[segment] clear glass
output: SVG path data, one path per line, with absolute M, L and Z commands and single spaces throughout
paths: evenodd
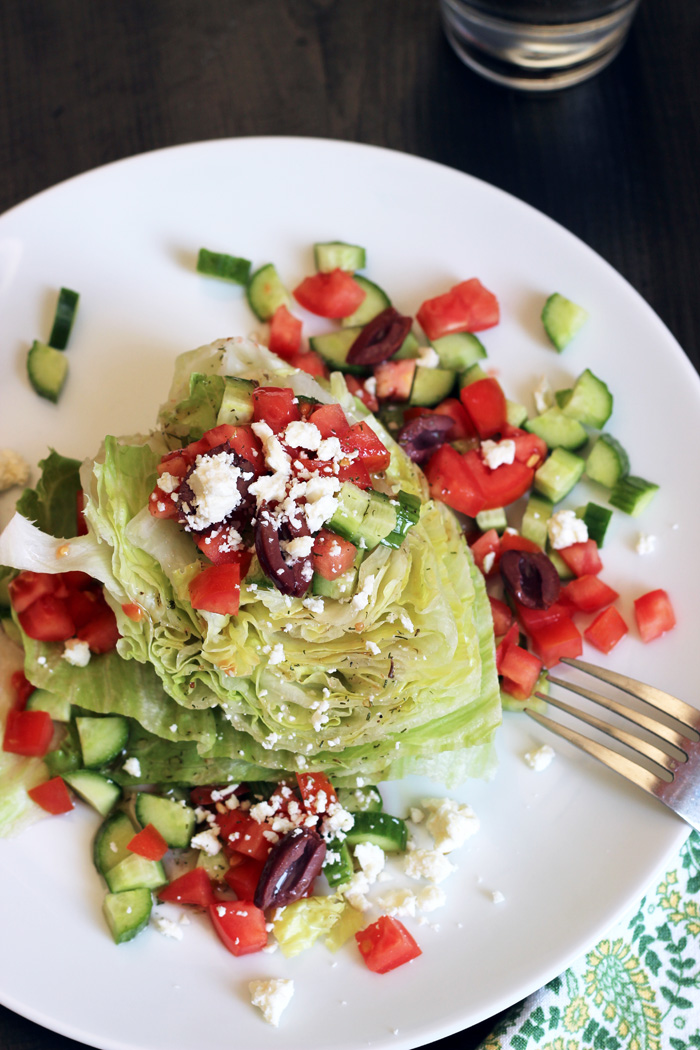
M 597 73 L 613 59 L 624 43 L 639 0 L 439 0 L 444 28 L 450 44 L 464 62 L 479 73 L 496 82 L 527 91 L 549 91 L 571 86 Z

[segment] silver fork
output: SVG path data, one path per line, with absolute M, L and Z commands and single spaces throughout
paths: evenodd
M 651 733 L 659 741 L 659 746 L 625 730 L 611 725 L 585 711 L 575 708 L 551 695 L 536 692 L 536 696 L 631 748 L 646 758 L 652 766 L 652 771 L 620 753 L 527 707 L 525 712 L 540 724 L 577 746 L 660 800 L 694 828 L 700 831 L 700 711 L 668 693 L 627 676 L 576 659 L 564 658 L 562 662 L 626 692 L 667 717 L 670 725 L 569 681 L 548 675 L 549 682 L 588 699 Z

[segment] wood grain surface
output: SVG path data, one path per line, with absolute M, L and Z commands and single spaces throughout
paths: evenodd
M 436 0 L 28 0 L 2 0 L 0 14 L 0 213 L 61 180 L 110 161 L 157 148 L 204 139 L 250 135 L 316 136 L 376 144 L 433 159 L 483 179 L 530 203 L 574 232 L 625 276 L 653 307 L 700 370 L 698 250 L 700 243 L 700 78 L 697 73 L 700 5 L 687 1 L 643 0 L 628 42 L 615 62 L 594 80 L 546 98 L 524 95 L 487 83 L 461 64 L 443 37 Z M 0 1007 L 1 1050 L 78 1050 L 80 1044 L 53 1034 Z M 477 1047 L 489 1024 L 431 1045 L 442 1050 Z

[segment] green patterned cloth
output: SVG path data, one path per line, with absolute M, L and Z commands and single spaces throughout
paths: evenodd
M 696 1050 L 700 1050 L 700 834 L 692 832 L 662 881 L 647 894 L 632 917 L 624 921 L 564 973 L 509 1011 L 492 1035 L 482 1045 L 481 1050 Z

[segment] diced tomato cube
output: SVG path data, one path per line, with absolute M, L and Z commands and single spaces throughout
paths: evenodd
M 252 554 L 244 550 L 238 550 L 233 547 L 229 528 L 223 527 L 204 534 L 196 534 L 191 536 L 199 550 L 215 565 L 226 563 L 237 563 L 240 567 L 240 579 L 244 577 L 250 565 Z
M 269 350 L 286 360 L 298 353 L 301 345 L 302 322 L 291 313 L 285 304 L 280 304 L 275 311 L 270 321 Z
M 375 973 L 386 973 L 422 954 L 420 947 L 402 923 L 397 919 L 383 914 L 379 919 L 355 935 L 360 952 L 368 968 Z
M 212 565 L 205 568 L 191 581 L 188 588 L 192 608 L 219 614 L 234 616 L 238 614 L 240 598 L 240 563 L 236 561 Z
M 341 445 L 344 450 L 351 452 L 355 451 L 359 452 L 358 458 L 370 472 L 378 472 L 386 470 L 390 463 L 391 455 L 381 440 L 365 420 L 352 425 L 347 433 L 341 440 Z
M 157 895 L 160 900 L 168 902 L 193 905 L 206 908 L 214 903 L 215 897 L 211 881 L 207 873 L 203 867 L 196 867 L 174 879 L 167 885 L 159 889 Z
M 627 625 L 615 606 L 611 605 L 600 613 L 584 631 L 584 638 L 596 648 L 605 653 L 609 653 L 628 631 Z
M 17 615 L 23 631 L 32 639 L 51 642 L 64 641 L 74 636 L 75 628 L 66 600 L 57 598 L 52 594 L 43 594 Z
M 513 440 L 515 444 L 515 459 L 534 470 L 538 468 L 546 458 L 549 451 L 545 441 L 538 436 L 506 423 L 501 432 L 501 438 Z
M 267 423 L 275 434 L 284 430 L 289 423 L 302 419 L 296 396 L 291 388 L 261 387 L 255 389 L 252 394 L 253 410 L 253 422 L 263 421 Z
M 306 278 L 294 289 L 293 294 L 299 304 L 314 314 L 328 318 L 344 318 L 352 314 L 364 301 L 366 294 L 350 273 L 338 268 L 324 273 L 317 273 Z
M 78 628 L 76 634 L 78 639 L 88 643 L 91 652 L 100 654 L 112 651 L 116 646 L 119 636 L 119 632 L 114 612 L 101 597 L 98 601 L 95 613 L 90 620 Z
M 517 699 L 522 700 L 527 699 L 534 690 L 542 668 L 542 661 L 536 656 L 518 645 L 509 645 L 506 650 L 500 663 L 499 672 L 503 677 L 502 688 Z
M 26 610 L 36 599 L 55 593 L 57 575 L 46 573 L 39 573 L 26 570 L 21 572 L 9 583 L 8 588 L 10 599 L 15 612 L 19 614 Z
M 20 710 L 12 709 L 7 712 L 3 742 L 3 751 L 30 757 L 44 757 L 48 751 L 52 742 L 54 730 L 52 721 L 48 712 L 37 710 Z
M 442 444 L 429 460 L 424 469 L 430 488 L 431 497 L 441 501 L 456 510 L 473 517 L 484 509 L 486 501 L 480 486 L 480 482 L 464 456 L 460 455 L 450 444 Z
M 453 427 L 448 436 L 450 442 L 474 437 L 477 433 L 461 401 L 456 398 L 447 398 L 435 407 L 434 412 L 441 415 L 447 416 L 453 420 Z
M 674 627 L 676 623 L 675 614 L 668 593 L 662 588 L 646 593 L 634 601 L 634 613 L 641 640 L 646 643 L 657 638 Z
M 594 575 L 587 574 L 570 581 L 562 588 L 560 600 L 570 604 L 576 609 L 583 612 L 595 612 L 609 605 L 619 597 L 618 593 Z
M 552 622 L 530 631 L 533 649 L 535 653 L 546 667 L 550 668 L 560 661 L 561 657 L 570 657 L 574 658 L 580 656 L 583 650 L 582 637 L 570 617 L 565 615 Z
M 506 400 L 502 388 L 495 378 L 488 376 L 462 387 L 460 394 L 460 399 L 478 436 L 483 440 L 490 438 L 502 431 L 507 422 L 506 413 Z
M 501 537 L 501 554 L 507 550 L 518 550 L 539 553 L 543 550 L 537 543 L 522 535 L 513 531 L 506 530 Z
M 185 454 L 185 450 L 175 450 L 162 457 L 158 465 L 157 470 L 159 476 L 166 473 L 179 478 L 184 478 L 192 464 L 189 457 Z
M 545 609 L 535 609 L 529 608 L 515 601 L 515 609 L 518 620 L 524 630 L 529 634 L 563 618 L 570 618 L 568 609 L 559 602 L 555 602 Z
M 532 469 L 517 461 L 510 464 L 504 464 L 495 469 L 488 468 L 478 452 L 473 449 L 463 453 L 463 458 L 472 473 L 477 479 L 485 501 L 482 509 L 488 510 L 507 506 L 524 495 L 531 486 L 534 474 Z
M 313 773 L 297 773 L 296 778 L 305 808 L 309 813 L 318 814 L 326 812 L 330 804 L 337 801 L 335 790 L 327 776 L 321 772 Z
M 323 439 L 333 436 L 341 438 L 347 434 L 351 428 L 344 411 L 339 404 L 326 404 L 313 408 L 308 421 L 317 427 Z
M 287 360 L 290 365 L 313 376 L 328 378 L 329 372 L 326 364 L 319 354 L 312 350 L 308 350 L 290 356 Z
M 234 955 L 239 956 L 259 951 L 267 945 L 267 935 L 265 915 L 263 911 L 255 906 L 252 901 L 223 901 L 210 905 L 209 914 L 217 934 L 226 948 Z
M 489 529 L 471 544 L 470 548 L 476 564 L 484 575 L 489 575 L 497 569 L 501 549 L 500 542 L 500 537 L 496 529 Z
M 456 285 L 448 292 L 423 302 L 416 315 L 418 321 L 431 341 L 449 333 L 461 331 L 476 332 L 493 326 L 499 322 L 499 304 L 495 296 L 483 286 L 477 278 L 472 278 Z
M 347 572 L 353 565 L 357 552 L 356 546 L 349 541 L 322 527 L 315 540 L 312 555 L 314 571 L 326 579 L 331 580 L 335 579 Z
M 359 398 L 371 412 L 376 412 L 379 407 L 379 402 L 375 394 L 366 385 L 367 381 L 362 381 L 356 377 L 351 375 L 346 375 L 345 379 L 348 390 L 352 395 Z
M 576 576 L 591 575 L 597 575 L 603 567 L 595 540 L 589 539 L 582 542 L 574 543 L 557 551 L 567 566 Z
M 494 636 L 501 637 L 507 633 L 513 622 L 513 613 L 506 603 L 490 595 L 489 600 L 491 608 L 494 628 Z
M 134 835 L 127 845 L 128 850 L 151 861 L 160 861 L 168 849 L 167 843 L 161 834 L 152 824 L 148 824 L 140 831 Z
M 224 876 L 225 881 L 236 894 L 240 900 L 253 900 L 265 862 L 250 857 L 242 856 L 227 870 Z
M 29 681 L 22 670 L 17 670 L 11 675 L 10 682 L 14 698 L 14 705 L 16 709 L 23 710 L 30 695 L 34 692 L 36 687 Z
M 376 381 L 376 396 L 380 402 L 386 400 L 405 401 L 409 398 L 413 384 L 417 365 L 415 359 L 405 359 L 401 360 L 389 360 L 374 366 L 374 377 Z
M 352 460 L 342 461 L 334 475 L 340 482 L 349 481 L 362 489 L 369 489 L 373 487 L 369 471 L 365 463 L 358 457 Z
M 149 512 L 154 518 L 169 520 L 174 520 L 178 518 L 179 514 L 179 510 L 177 505 L 173 499 L 177 492 L 169 493 L 163 492 L 157 484 L 149 497 L 148 506 Z
M 59 775 L 38 785 L 27 792 L 34 802 L 47 812 L 56 815 L 68 812 L 74 808 L 72 798 L 64 781 Z
M 233 810 L 221 815 L 217 815 L 217 821 L 221 829 L 221 836 L 228 846 L 236 852 L 264 861 L 273 845 L 270 824 L 260 823 L 247 813 L 239 810 Z
M 518 644 L 519 638 L 519 629 L 517 623 L 513 622 L 496 646 L 496 670 L 499 675 L 501 672 L 501 667 L 503 659 L 508 649 L 512 646 Z

